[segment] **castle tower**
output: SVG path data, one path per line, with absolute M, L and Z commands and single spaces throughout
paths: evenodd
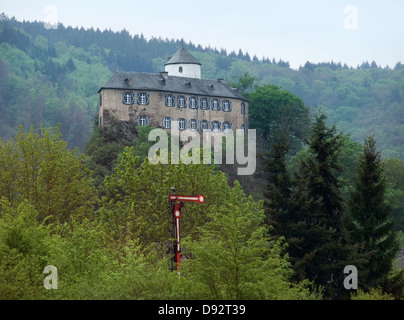
M 201 63 L 192 56 L 186 49 L 182 47 L 165 63 L 165 72 L 168 72 L 168 76 L 175 76 L 192 78 L 201 79 Z

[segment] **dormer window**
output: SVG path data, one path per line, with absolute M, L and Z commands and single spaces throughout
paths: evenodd
M 210 84 L 209 87 L 211 90 L 214 90 L 214 85 L 212 84 Z

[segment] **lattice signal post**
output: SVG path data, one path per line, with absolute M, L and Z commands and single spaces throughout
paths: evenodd
M 181 271 L 180 270 L 181 249 L 180 245 L 181 241 L 180 232 L 180 227 L 181 209 L 184 205 L 184 202 L 197 202 L 201 204 L 205 203 L 205 198 L 202 194 L 198 196 L 169 195 L 170 206 L 170 210 L 172 214 L 174 227 L 175 239 L 173 246 L 174 250 L 174 261 L 177 267 L 177 272 Z M 172 266 L 172 270 L 174 269 Z

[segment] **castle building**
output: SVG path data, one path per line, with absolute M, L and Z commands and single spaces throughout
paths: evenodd
M 210 80 L 201 78 L 201 63 L 192 56 L 183 46 L 165 63 L 165 71 L 157 73 L 116 72 L 106 84 L 99 89 L 99 122 L 101 126 L 106 126 L 112 117 L 119 121 L 134 122 L 139 126 L 149 126 L 171 129 L 175 122 L 179 130 L 189 129 L 203 131 L 208 130 L 216 132 L 226 132 L 236 129 L 242 129 L 246 132 L 248 125 L 248 100 L 239 93 L 222 79 Z

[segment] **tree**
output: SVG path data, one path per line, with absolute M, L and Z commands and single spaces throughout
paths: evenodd
M 386 190 L 386 198 L 392 210 L 392 215 L 395 221 L 395 228 L 398 230 L 404 230 L 404 162 L 396 158 L 388 158 L 383 161 L 383 166 L 387 181 Z
M 209 214 L 209 221 L 201 227 L 201 237 L 196 240 L 190 238 L 184 242 L 189 259 L 185 260 L 182 268 L 185 275 L 193 284 L 193 291 L 198 292 L 200 297 L 204 299 L 234 299 L 238 300 L 247 299 L 312 299 L 316 296 L 310 294 L 307 281 L 297 284 L 293 284 L 289 281 L 292 271 L 286 257 L 280 256 L 283 249 L 283 238 L 276 241 L 269 241 L 267 228 L 264 223 L 264 213 L 262 209 L 262 203 L 254 203 L 251 197 L 247 198 L 239 185 L 236 181 L 234 188 L 226 188 L 225 192 L 227 201 L 222 205 L 217 207 L 216 211 Z
M 290 218 L 291 210 L 291 199 L 292 183 L 291 178 L 287 169 L 286 160 L 288 149 L 285 135 L 280 135 L 279 139 L 272 144 L 268 153 L 266 154 L 263 167 L 264 167 L 266 185 L 263 193 L 265 201 L 264 206 L 267 222 L 267 224 L 271 226 L 271 235 L 277 239 L 283 236 L 286 237 L 287 242 L 291 240 L 288 236 L 289 232 L 293 227 L 289 224 L 294 221 Z
M 0 141 L 0 197 L 4 197 L 12 204 L 16 206 L 25 200 L 34 207 L 37 212 L 39 221 L 47 219 L 48 223 L 63 222 L 69 222 L 71 217 L 82 218 L 92 213 L 95 202 L 95 190 L 92 186 L 92 180 L 89 172 L 82 163 L 83 157 L 78 155 L 78 150 L 69 150 L 65 141 L 61 140 L 61 135 L 58 127 L 51 129 L 42 128 L 41 135 L 33 128 L 26 134 L 21 126 L 16 137 L 10 142 Z
M 301 148 L 303 138 L 307 135 L 310 124 L 309 115 L 309 110 L 300 98 L 293 94 L 274 85 L 265 85 L 260 87 L 250 94 L 249 115 L 249 127 L 257 130 L 257 133 L 262 136 L 270 144 L 273 138 L 280 132 L 286 133 L 290 150 L 295 152 Z
M 254 85 L 258 80 L 257 76 L 251 75 L 249 71 L 245 71 L 243 75 L 239 78 L 237 83 L 233 82 L 229 82 L 231 86 L 237 88 L 240 94 L 245 95 L 248 99 L 249 91 L 254 88 Z
M 341 170 L 338 160 L 342 143 L 342 134 L 337 132 L 335 126 L 328 128 L 326 124 L 326 115 L 320 111 L 316 116 L 312 128 L 312 132 L 308 142 L 309 155 L 300 160 L 299 171 L 295 175 L 295 186 L 293 193 L 299 211 L 294 217 L 295 228 L 290 236 L 295 240 L 290 246 L 289 251 L 295 272 L 300 279 L 307 278 L 314 281 L 317 285 L 325 287 L 325 296 L 334 299 L 344 297 L 343 278 L 343 268 L 353 262 L 352 249 L 345 238 L 342 221 L 343 213 L 343 204 L 340 189 L 341 184 L 337 175 Z
M 373 136 L 365 138 L 363 151 L 360 157 L 358 170 L 354 186 L 349 196 L 350 228 L 351 236 L 352 240 L 363 245 L 361 250 L 367 257 L 367 262 L 360 271 L 361 275 L 360 281 L 363 288 L 367 289 L 371 287 L 375 288 L 380 285 L 386 285 L 387 276 L 392 267 L 392 263 L 397 254 L 399 249 L 396 232 L 394 230 L 394 222 L 391 215 L 391 210 L 386 203 L 386 178 L 384 174 L 380 152 L 376 151 L 376 142 Z

